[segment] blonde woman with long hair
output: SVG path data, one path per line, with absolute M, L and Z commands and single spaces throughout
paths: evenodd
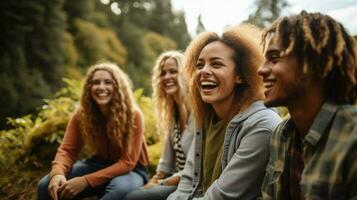
M 155 174 L 145 186 L 139 190 L 132 192 L 124 200 L 136 200 L 147 199 L 164 200 L 176 189 L 181 176 L 181 172 L 184 167 L 186 159 L 193 137 L 193 119 L 189 117 L 189 107 L 187 101 L 187 95 L 186 84 L 183 78 L 182 71 L 182 67 L 184 60 L 184 55 L 176 51 L 169 51 L 161 54 L 158 58 L 154 67 L 152 85 L 153 83 L 153 98 L 156 110 L 157 118 L 160 132 L 165 133 L 166 137 L 165 145 Z
M 246 200 L 255 199 L 260 193 L 260 187 L 264 176 L 265 168 L 269 158 L 269 144 L 270 136 L 276 126 L 280 121 L 279 115 L 273 110 L 266 108 L 263 104 L 262 79 L 255 73 L 263 59 L 260 47 L 260 30 L 251 25 L 242 25 L 226 30 L 221 36 L 212 32 L 204 32 L 191 42 L 186 51 L 186 63 L 184 67 L 188 77 L 190 94 L 196 125 L 196 130 L 192 147 L 190 152 L 177 190 L 169 196 L 169 200 L 202 198 L 206 200 L 214 200 L 235 199 Z
M 63 140 L 52 163 L 52 171 L 40 181 L 38 191 L 38 199 L 78 199 L 90 196 L 98 196 L 102 199 L 123 199 L 127 193 L 138 188 L 147 182 L 147 172 L 148 158 L 144 135 L 144 123 L 142 114 L 139 108 L 135 105 L 129 79 L 125 73 L 116 65 L 112 63 L 100 63 L 89 68 L 85 81 L 79 107 L 74 113 L 68 124 Z M 84 145 L 87 145 L 93 154 L 89 159 L 77 161 L 76 160 L 80 151 Z

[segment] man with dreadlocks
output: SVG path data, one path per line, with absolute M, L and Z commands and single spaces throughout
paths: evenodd
M 272 137 L 270 147 L 270 157 L 262 187 L 262 198 L 278 200 L 283 199 L 357 199 L 357 108 L 352 105 L 356 103 L 357 95 L 356 44 L 353 38 L 349 36 L 344 27 L 329 16 L 318 13 L 308 13 L 303 10 L 300 14 L 276 20 L 263 34 L 263 41 L 265 61 L 258 70 L 258 74 L 262 76 L 264 81 L 266 99 L 264 100 L 265 106 L 287 106 L 290 116 L 277 127 Z

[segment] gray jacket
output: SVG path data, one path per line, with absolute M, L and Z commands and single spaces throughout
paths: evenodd
M 275 110 L 266 108 L 260 100 L 253 103 L 250 107 L 243 112 L 236 115 L 229 123 L 226 130 L 222 159 L 222 172 L 219 178 L 215 180 L 205 193 L 203 193 L 201 180 L 202 170 L 202 157 L 201 153 L 202 147 L 202 135 L 205 132 L 201 128 L 196 131 L 193 145 L 191 147 L 181 179 L 177 190 L 168 197 L 168 200 L 180 200 L 198 198 L 202 198 L 206 200 L 224 200 L 235 199 L 246 200 L 255 199 L 260 193 L 260 189 L 265 173 L 265 168 L 269 158 L 269 143 L 270 137 L 274 129 L 281 121 L 281 119 Z
M 169 134 L 166 138 L 164 149 L 161 155 L 156 171 L 160 171 L 164 172 L 168 174 L 174 174 L 180 176 L 181 174 L 181 170 L 180 172 L 176 172 L 176 154 L 173 148 L 174 133 L 173 128 L 172 129 Z M 188 121 L 187 127 L 185 129 L 182 134 L 181 143 L 183 151 L 187 160 L 188 153 L 191 146 L 192 140 L 193 142 L 194 128 L 194 121 L 193 117 L 190 117 Z

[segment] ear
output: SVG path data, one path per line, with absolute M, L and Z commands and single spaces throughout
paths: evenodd
M 243 81 L 239 75 L 236 75 L 235 79 L 235 83 L 238 84 L 238 85 L 243 83 Z

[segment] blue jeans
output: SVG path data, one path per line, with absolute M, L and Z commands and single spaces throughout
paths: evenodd
M 129 193 L 124 199 L 125 200 L 166 200 L 169 195 L 174 192 L 177 188 L 177 186 L 176 185 L 170 186 L 161 185 L 157 185 L 147 189 L 140 189 Z
M 115 177 L 106 183 L 95 187 L 88 186 L 84 190 L 74 197 L 74 199 L 80 199 L 85 197 L 96 196 L 100 197 L 100 199 L 105 200 L 114 199 L 119 200 L 125 198 L 126 194 L 137 189 L 147 182 L 148 178 L 148 174 L 145 167 L 138 167 L 131 172 Z M 67 176 L 67 180 L 76 177 L 81 176 L 97 171 L 106 167 L 110 165 L 109 163 L 101 162 L 91 159 L 85 159 L 87 160 L 78 161 L 74 164 L 71 170 Z M 38 186 L 38 200 L 50 200 L 51 198 L 48 192 L 49 179 L 49 175 L 47 175 L 41 179 Z

